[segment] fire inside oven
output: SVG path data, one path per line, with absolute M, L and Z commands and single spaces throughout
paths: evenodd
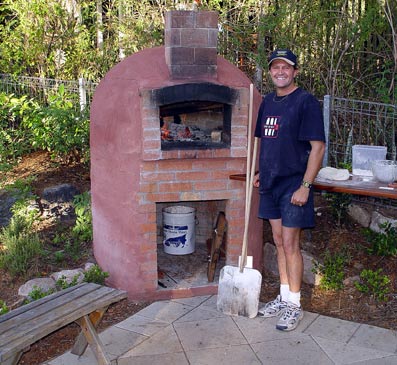
M 222 103 L 210 101 L 188 101 L 164 106 L 160 107 L 160 118 L 161 146 L 163 150 L 176 149 L 196 149 L 219 148 L 225 148 L 230 147 L 230 128 L 231 106 Z
M 161 148 L 164 150 L 181 149 L 197 149 L 230 148 L 231 134 L 232 106 L 235 105 L 238 95 L 238 91 L 227 86 L 204 82 L 202 83 L 187 83 L 164 87 L 152 91 L 152 102 L 159 106 L 159 119 L 161 138 Z

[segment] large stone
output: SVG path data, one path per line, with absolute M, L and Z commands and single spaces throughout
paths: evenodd
M 320 274 L 312 272 L 317 262 L 316 258 L 312 255 L 306 251 L 302 250 L 303 261 L 304 265 L 303 280 L 304 283 L 316 286 L 320 284 L 321 276 Z
M 383 216 L 383 215 L 376 211 L 373 211 L 372 216 L 370 227 L 371 230 L 378 233 L 384 233 L 385 231 L 381 226 L 385 224 L 390 223 L 392 227 L 397 227 L 397 220 L 387 217 Z
M 69 184 L 65 183 L 66 184 L 62 184 L 44 189 L 42 195 L 42 199 L 46 200 L 48 203 L 63 202 L 70 202 L 73 200 L 74 196 L 80 194 L 79 190 L 75 187 Z
M 371 213 L 366 209 L 356 204 L 350 204 L 348 208 L 348 213 L 351 218 L 363 227 L 367 228 L 368 227 L 370 226 L 371 220 Z
M 309 253 L 303 250 L 302 249 L 302 253 L 304 265 L 303 282 L 312 285 L 319 285 L 321 277 L 319 274 L 313 273 L 313 268 L 315 264 L 315 258 Z M 275 245 L 268 242 L 266 242 L 263 250 L 264 264 L 264 269 L 272 274 L 277 276 L 279 275 L 277 259 L 277 253 Z
M 18 295 L 27 298 L 31 292 L 35 289 L 38 289 L 45 293 L 56 290 L 56 285 L 54 280 L 50 278 L 36 278 L 28 281 L 20 287 L 18 291 Z
M 274 275 L 279 275 L 277 259 L 277 253 L 275 245 L 272 244 L 268 242 L 266 242 L 263 249 L 263 265 L 265 269 Z
M 16 200 L 16 197 L 14 196 L 9 192 L 5 190 L 0 190 L 0 227 L 4 227 L 8 225 L 10 220 L 12 216 L 11 208 L 14 204 Z
M 77 284 L 83 282 L 84 278 L 84 271 L 81 269 L 75 269 L 71 270 L 64 270 L 51 274 L 51 278 L 56 281 L 60 280 L 65 280 L 66 284 L 71 284 L 74 279 L 77 278 Z

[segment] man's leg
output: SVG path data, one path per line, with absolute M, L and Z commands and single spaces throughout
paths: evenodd
M 276 246 L 277 253 L 277 257 L 280 280 L 280 293 L 277 298 L 271 301 L 266 303 L 263 307 L 259 309 L 258 315 L 265 317 L 272 317 L 281 315 L 286 308 L 289 294 L 288 276 L 287 271 L 286 260 L 283 247 L 282 238 L 282 230 L 281 219 L 271 219 L 270 222 L 272 230 L 273 239 Z
M 299 228 L 282 227 L 282 239 L 283 253 L 285 257 L 286 269 L 287 275 L 287 279 L 290 287 L 290 291 L 295 293 L 300 291 L 302 282 L 303 274 L 303 259 L 300 248 L 300 235 L 301 229 Z
M 276 326 L 277 329 L 285 331 L 290 331 L 296 328 L 299 322 L 303 317 L 303 311 L 300 304 L 300 292 L 303 274 L 303 260 L 300 248 L 300 236 L 301 228 L 296 228 L 282 227 L 282 235 L 283 249 L 285 257 L 286 269 L 290 290 L 288 298 L 288 305 L 280 318 Z

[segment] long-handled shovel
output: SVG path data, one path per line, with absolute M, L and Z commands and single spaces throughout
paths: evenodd
M 253 86 L 251 83 L 250 90 L 250 98 L 248 134 L 247 168 L 246 181 L 246 191 L 244 232 L 242 250 L 239 267 L 226 265 L 221 269 L 218 287 L 217 308 L 226 314 L 233 315 L 243 315 L 252 318 L 257 315 L 262 278 L 261 273 L 257 270 L 245 267 L 247 255 L 247 243 L 249 222 L 255 166 L 255 159 L 257 151 L 257 138 L 255 138 L 252 160 L 252 165 L 250 169 L 251 142 L 252 107 L 253 103 Z

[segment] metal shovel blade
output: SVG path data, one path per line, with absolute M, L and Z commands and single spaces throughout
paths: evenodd
M 239 267 L 230 266 L 226 265 L 221 269 L 218 287 L 217 309 L 228 315 L 236 316 L 241 315 L 250 318 L 256 317 L 258 312 L 259 298 L 261 290 L 262 274 L 257 270 L 249 268 L 245 268 L 241 273 Z

